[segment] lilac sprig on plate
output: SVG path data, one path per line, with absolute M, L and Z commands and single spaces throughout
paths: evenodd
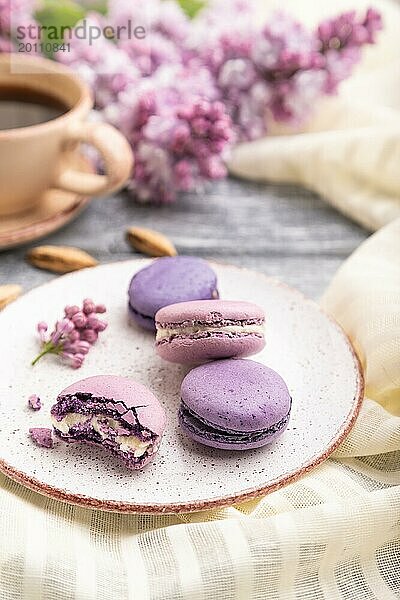
M 87 354 L 92 346 L 97 340 L 100 332 L 104 331 L 108 324 L 97 316 L 106 312 L 106 307 L 102 304 L 97 305 L 89 298 L 83 301 L 82 307 L 74 305 L 65 307 L 64 312 L 64 316 L 61 320 L 56 322 L 54 330 L 48 335 L 48 324 L 42 321 L 38 323 L 37 328 L 40 337 L 41 345 L 41 351 L 30 364 L 35 365 L 41 358 L 47 354 L 54 354 L 59 356 L 70 366 L 75 369 L 81 367 Z

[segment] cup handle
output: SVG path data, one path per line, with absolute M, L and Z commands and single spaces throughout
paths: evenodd
M 133 163 L 133 156 L 131 148 L 125 137 L 109 124 L 101 123 L 80 122 L 79 124 L 75 123 L 68 128 L 65 139 L 66 147 L 82 142 L 91 145 L 98 150 L 104 161 L 105 171 L 104 175 L 79 172 L 73 168 L 68 168 L 59 173 L 53 185 L 59 189 L 85 195 L 100 195 L 112 192 L 123 186 L 131 174 Z

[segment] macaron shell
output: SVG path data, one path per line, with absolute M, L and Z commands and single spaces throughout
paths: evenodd
M 156 328 L 154 318 L 146 317 L 134 311 L 130 304 L 128 302 L 128 313 L 130 322 L 143 328 L 150 331 L 155 332 Z
M 262 438 L 255 441 L 232 443 L 233 442 L 226 443 L 214 440 L 207 436 L 207 431 L 198 429 L 196 432 L 188 428 L 184 420 L 180 414 L 179 419 L 180 426 L 186 435 L 196 442 L 209 446 L 216 449 L 229 450 L 247 450 L 262 447 L 273 442 L 282 435 L 287 426 L 289 421 L 289 417 L 280 430 L 267 434 Z
M 216 275 L 206 261 L 197 257 L 179 256 L 177 257 L 164 257 L 156 259 L 147 267 L 137 272 L 133 277 L 130 283 L 128 293 L 131 306 L 140 314 L 153 317 L 160 308 L 174 303 L 202 299 L 212 299 L 218 296 Z
M 242 321 L 247 320 L 264 320 L 265 316 L 264 310 L 259 306 L 250 302 L 242 301 L 209 300 L 198 301 L 182 302 L 167 306 L 159 310 L 156 315 L 156 322 L 161 324 L 178 323 L 185 321 L 199 321 L 212 324 L 219 321 L 224 320 Z
M 113 408 L 121 414 L 126 413 L 126 408 L 134 408 L 141 425 L 157 435 L 161 436 L 165 430 L 166 424 L 166 417 L 165 412 L 159 401 L 149 389 L 143 385 L 127 377 L 108 375 L 100 375 L 91 377 L 75 382 L 60 392 L 59 396 L 70 394 L 75 394 L 79 392 L 89 393 L 96 397 L 113 400 Z
M 290 412 L 291 404 L 291 398 L 285 382 L 279 374 L 262 364 L 250 360 L 232 359 L 211 362 L 195 368 L 188 373 L 181 384 L 181 398 L 189 409 L 214 427 L 242 432 L 256 432 L 271 427 L 280 421 Z
M 173 338 L 172 340 L 156 344 L 156 351 L 159 356 L 165 360 L 170 362 L 184 364 L 196 364 L 216 359 L 235 357 L 245 357 L 253 355 L 261 351 L 265 345 L 264 337 L 252 334 L 244 336 L 232 337 L 222 334 L 212 334 L 208 337 L 201 338 L 179 337 Z

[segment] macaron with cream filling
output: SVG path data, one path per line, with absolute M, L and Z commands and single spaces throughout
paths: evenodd
M 136 470 L 142 468 L 152 460 L 157 453 L 166 424 L 166 414 L 159 401 L 150 390 L 143 385 L 127 377 L 100 375 L 81 380 L 69 386 L 58 395 L 57 400 L 51 410 L 51 414 L 55 435 L 68 442 L 83 442 L 96 444 L 105 448 L 124 463 L 127 468 Z
M 265 314 L 262 308 L 250 302 L 240 301 L 217 300 L 209 301 L 205 300 L 174 304 L 163 308 L 156 313 L 156 352 L 167 361 L 184 364 L 199 363 L 215 359 L 234 357 L 245 357 L 253 355 L 261 351 L 265 344 L 264 330 Z

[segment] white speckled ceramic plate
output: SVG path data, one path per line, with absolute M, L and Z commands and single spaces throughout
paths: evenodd
M 180 397 L 179 390 L 186 368 L 164 362 L 153 351 L 153 335 L 127 325 L 126 292 L 131 274 L 148 264 L 144 259 L 109 264 L 63 276 L 30 292 L 0 313 L 0 353 L 2 364 L 0 386 L 0 469 L 10 477 L 32 489 L 61 500 L 102 509 L 126 512 L 184 512 L 225 505 L 257 496 L 273 490 L 299 477 L 328 457 L 349 431 L 356 417 L 362 400 L 363 382 L 358 362 L 348 340 L 340 328 L 313 303 L 304 299 L 301 294 L 258 273 L 231 266 L 213 265 L 218 275 L 221 298 L 251 300 L 264 307 L 267 315 L 267 344 L 265 350 L 253 358 L 278 371 L 286 380 L 293 399 L 291 420 L 283 436 L 270 446 L 250 451 L 217 451 L 190 441 L 179 429 L 176 416 Z M 100 448 L 76 444 L 68 446 L 59 440 L 52 451 L 35 446 L 28 436 L 29 427 L 50 425 L 49 410 L 59 391 L 75 380 L 98 374 L 115 374 L 133 377 L 151 388 L 161 401 L 168 414 L 168 425 L 159 453 L 154 462 L 141 472 L 131 472 Z M 47 356 L 32 369 L 29 362 L 39 349 L 34 326 L 40 319 L 53 323 L 60 315 L 65 304 L 78 304 L 87 296 L 107 304 L 109 327 L 89 354 L 79 372 L 61 364 L 56 357 Z M 35 413 L 27 408 L 27 398 L 33 393 L 39 394 L 44 404 L 43 410 Z

